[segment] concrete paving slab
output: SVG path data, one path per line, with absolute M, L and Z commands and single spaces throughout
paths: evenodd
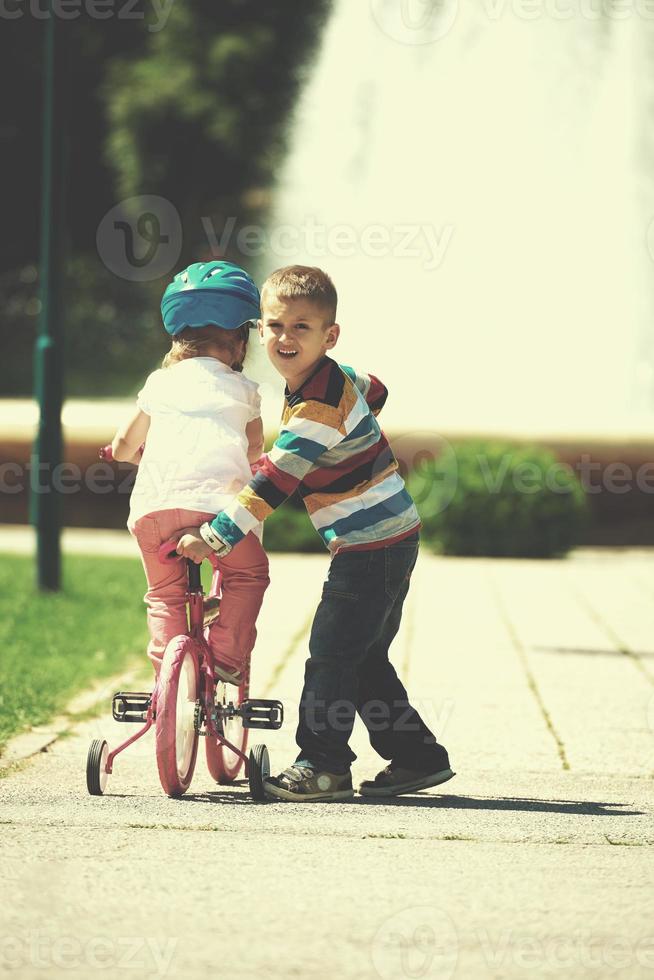
M 408 684 L 427 720 L 433 721 L 438 738 L 450 749 L 453 766 L 464 771 L 477 767 L 481 752 L 488 765 L 511 771 L 551 771 L 560 767 L 556 743 L 549 732 L 518 654 L 505 627 L 490 587 L 489 562 L 475 559 L 435 559 L 422 554 L 414 574 L 412 588 L 415 618 L 408 669 Z
M 595 612 L 579 601 L 575 581 L 583 581 L 588 573 L 575 570 L 573 580 L 565 563 L 532 563 L 506 562 L 494 566 L 492 575 L 508 630 L 521 653 L 566 761 L 572 768 L 610 774 L 620 771 L 651 776 L 654 768 L 651 751 L 652 733 L 648 725 L 648 707 L 653 693 L 651 685 L 630 657 L 622 655 L 613 638 L 600 626 L 601 606 Z M 624 578 L 614 575 L 614 589 L 619 581 L 625 589 Z
M 220 788 L 210 779 L 200 750 L 195 780 L 186 798 L 170 801 L 158 786 L 152 732 L 118 758 L 104 798 L 86 795 L 84 758 L 92 737 L 125 738 L 125 730 L 106 714 L 85 723 L 0 781 L 0 888 L 12 898 L 1 910 L 0 965 L 22 978 L 112 975 L 131 969 L 146 977 L 191 978 L 226 969 L 244 977 L 397 978 L 652 977 L 654 969 L 654 803 L 651 773 L 639 754 L 652 746 L 633 717 L 650 682 L 615 645 L 575 596 L 590 572 L 602 567 L 602 596 L 610 584 L 616 594 L 632 576 L 649 574 L 649 562 L 641 555 L 578 557 L 559 563 L 517 563 L 435 558 L 423 553 L 416 571 L 405 623 L 392 654 L 416 700 L 427 705 L 451 754 L 457 777 L 437 790 L 381 802 L 357 797 L 351 804 L 254 804 L 243 781 Z M 326 570 L 326 558 L 272 555 L 272 582 L 262 612 L 252 678 L 253 693 L 283 698 L 288 716 L 283 730 L 265 734 L 275 769 L 290 763 L 310 620 Z M 353 735 L 355 783 L 381 767 L 360 724 Z M 600 747 L 614 759 L 623 745 L 622 765 L 611 769 L 597 743 L 596 713 L 606 731 Z M 603 616 L 596 583 L 588 598 Z M 602 654 L 574 652 L 600 643 Z M 564 770 L 557 737 L 571 767 Z

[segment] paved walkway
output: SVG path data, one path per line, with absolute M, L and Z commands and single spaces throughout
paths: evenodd
M 545 562 L 421 558 L 393 654 L 419 707 L 449 749 L 457 777 L 443 788 L 392 801 L 321 805 L 253 804 L 242 782 L 229 789 L 213 785 L 201 763 L 189 795 L 179 802 L 166 799 L 159 790 L 149 736 L 119 758 L 105 798 L 88 798 L 83 778 L 88 740 L 125 734 L 105 714 L 0 782 L 0 886 L 5 895 L 0 960 L 17 978 L 110 975 L 201 977 L 212 971 L 249 977 L 394 978 L 654 977 L 654 801 L 654 578 L 651 552 L 579 552 L 567 561 Z M 252 694 L 284 699 L 288 719 L 282 732 L 265 734 L 276 769 L 293 759 L 296 712 L 311 615 L 319 594 L 327 558 L 272 555 L 272 583 L 262 611 Z M 379 765 L 360 727 L 355 732 L 355 780 L 374 773 Z

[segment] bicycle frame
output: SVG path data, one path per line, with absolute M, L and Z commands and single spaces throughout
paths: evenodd
M 199 702 L 204 715 L 205 729 L 204 736 L 216 739 L 235 754 L 245 763 L 247 776 L 248 756 L 226 739 L 218 727 L 219 712 L 215 702 L 215 692 L 216 682 L 213 669 L 213 657 L 204 636 L 204 593 L 201 581 L 201 566 L 190 559 L 184 559 L 174 551 L 175 542 L 164 542 L 160 549 L 160 560 L 167 564 L 185 560 L 187 565 L 188 586 L 186 598 L 189 628 L 188 633 L 197 643 L 200 678 Z M 144 726 L 131 737 L 108 754 L 105 771 L 112 775 L 114 758 L 145 734 L 154 724 L 156 716 L 156 687 L 148 707 Z M 208 598 L 220 597 L 221 589 L 221 571 L 215 566 Z
M 214 737 L 243 760 L 247 768 L 248 757 L 225 738 L 216 725 L 218 713 L 215 709 L 215 689 L 216 683 L 213 667 L 213 656 L 204 635 L 204 594 L 201 582 L 201 566 L 190 559 L 186 559 L 189 588 L 187 595 L 189 620 L 189 633 L 198 643 L 200 678 L 204 688 L 204 696 L 199 698 L 204 709 L 206 737 Z M 219 596 L 221 585 L 221 577 L 219 569 L 214 566 L 210 596 Z

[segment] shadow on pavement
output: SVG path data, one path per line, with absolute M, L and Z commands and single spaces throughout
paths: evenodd
M 350 801 L 344 801 L 341 805 L 414 807 L 448 809 L 555 813 L 584 816 L 632 816 L 645 815 L 645 811 L 623 809 L 630 804 L 594 802 L 589 801 L 545 800 L 526 798 L 483 798 L 448 795 L 416 795 L 386 798 L 375 798 L 356 796 Z M 238 805 L 259 805 L 251 797 L 244 783 L 235 783 L 233 788 L 244 792 L 224 791 L 219 790 L 195 794 L 187 794 L 182 798 L 186 802 L 231 804 Z M 265 805 L 285 805 L 287 801 L 277 800 L 266 800 Z M 335 805 L 331 803 L 322 805 Z
M 370 805 L 436 807 L 443 809 L 470 809 L 557 813 L 572 815 L 597 816 L 629 816 L 644 815 L 644 811 L 619 809 L 629 805 L 624 803 L 604 803 L 584 801 L 570 801 L 542 800 L 526 798 L 483 798 L 448 795 L 430 796 L 406 796 L 391 798 L 373 798 L 357 797 L 354 801 L 360 805 Z
M 617 656 L 625 656 L 624 650 L 613 648 L 595 648 L 573 647 L 535 646 L 533 648 L 535 652 L 539 652 L 561 654 L 601 655 Z M 648 658 L 654 657 L 654 651 L 630 651 L 631 655 L 639 657 Z

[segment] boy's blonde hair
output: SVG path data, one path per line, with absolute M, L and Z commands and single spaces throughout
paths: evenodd
M 270 275 L 263 284 L 261 291 L 261 304 L 263 309 L 267 299 L 271 296 L 281 299 L 307 299 L 324 309 L 329 325 L 335 322 L 337 306 L 337 292 L 331 279 L 321 268 L 296 265 L 291 265 L 277 270 Z
M 163 358 L 162 367 L 167 368 L 185 359 L 204 356 L 212 356 L 212 351 L 220 350 L 228 354 L 231 360 L 231 366 L 233 370 L 242 371 L 243 363 L 249 337 L 249 324 L 243 324 L 234 331 L 211 325 L 196 328 L 186 327 L 177 334 L 172 340 L 171 348 Z

